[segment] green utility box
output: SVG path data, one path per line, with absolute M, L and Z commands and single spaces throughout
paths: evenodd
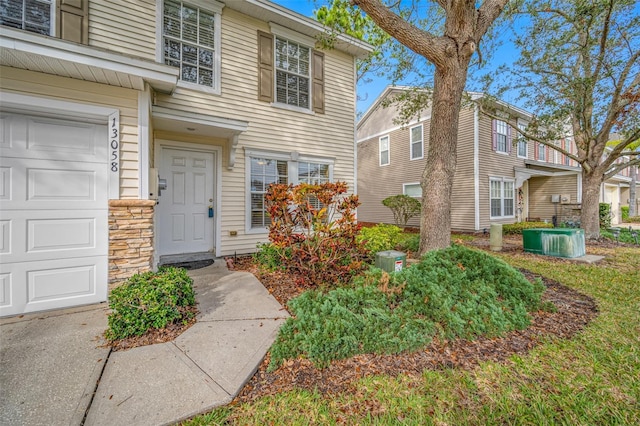
M 584 256 L 586 252 L 585 247 L 584 229 L 553 228 L 533 228 L 522 230 L 524 251 L 533 253 L 558 257 L 572 258 L 577 257 Z
M 400 271 L 405 268 L 406 260 L 406 253 L 401 252 L 399 251 L 389 250 L 387 251 L 383 251 L 376 253 L 375 260 L 375 266 L 387 272 L 396 272 Z

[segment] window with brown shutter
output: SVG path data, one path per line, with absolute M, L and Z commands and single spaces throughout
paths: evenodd
M 269 34 L 258 30 L 258 99 L 267 102 L 273 102 L 274 94 L 274 88 L 273 86 L 274 80 L 273 67 L 274 69 L 273 48 L 273 36 Z
M 88 0 L 59 0 L 57 3 L 57 36 L 64 40 L 82 44 L 88 44 Z

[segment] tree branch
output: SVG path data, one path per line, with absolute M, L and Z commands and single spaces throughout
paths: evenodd
M 622 163 L 618 164 L 604 174 L 604 180 L 609 179 L 613 177 L 626 168 L 637 165 L 640 165 L 640 157 L 625 163 Z

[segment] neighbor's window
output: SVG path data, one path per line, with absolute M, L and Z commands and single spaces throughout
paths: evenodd
M 508 153 L 508 126 L 506 122 L 501 120 L 495 120 L 496 131 L 495 136 L 495 150 L 499 152 Z
M 219 60 L 216 52 L 219 48 L 216 44 L 219 22 L 216 12 L 206 10 L 193 6 L 186 2 L 175 0 L 165 0 L 163 16 L 163 41 L 164 63 L 180 69 L 180 81 L 187 83 L 207 87 L 216 88 L 219 71 Z
M 411 128 L 410 131 L 410 151 L 411 149 L 410 158 L 411 160 L 423 158 L 423 126 L 419 125 Z
M 540 161 L 546 161 L 546 146 L 543 144 L 538 144 L 538 152 L 537 154 L 538 158 L 536 158 Z
M 405 195 L 416 198 L 421 198 L 422 196 L 422 189 L 420 183 L 412 183 L 408 184 L 403 184 L 403 191 L 404 195 Z
M 527 139 L 519 133 L 518 137 L 518 141 L 517 156 L 521 158 L 527 158 Z M 526 124 L 522 123 L 518 123 L 518 128 L 523 131 L 526 129 Z
M 310 48 L 289 40 L 275 36 L 275 43 L 276 88 L 276 102 L 308 109 L 310 108 Z
M 11 27 L 45 35 L 52 35 L 52 18 L 54 15 L 54 3 L 50 0 L 0 0 L 0 25 Z
M 389 140 L 389 136 L 384 136 L 379 139 L 379 163 L 381 166 L 390 164 L 390 153 Z
M 269 185 L 273 183 L 288 184 L 288 162 L 283 160 L 279 160 L 263 158 L 251 158 L 250 168 L 250 194 L 251 212 L 250 216 L 251 228 L 262 228 L 270 226 L 270 218 L 265 208 L 265 197 Z
M 514 203 L 515 199 L 514 182 L 511 180 L 496 178 L 492 178 L 490 181 L 490 214 L 491 218 L 512 217 L 514 216 Z

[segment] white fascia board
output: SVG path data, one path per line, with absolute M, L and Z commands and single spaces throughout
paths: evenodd
M 167 65 L 148 61 L 62 40 L 7 28 L 3 28 L 0 38 L 0 48 L 14 50 L 26 53 L 70 62 L 133 75 L 142 78 L 156 88 L 163 91 L 171 91 L 177 85 L 179 74 L 179 69 Z
M 326 28 L 320 23 L 314 20 L 268 0 L 234 0 L 226 3 L 226 7 L 268 22 L 273 22 L 314 38 L 318 35 L 327 32 Z M 344 51 L 358 58 L 363 58 L 373 51 L 373 47 L 369 44 L 363 41 L 341 33 L 337 38 L 335 46 L 339 50 Z

